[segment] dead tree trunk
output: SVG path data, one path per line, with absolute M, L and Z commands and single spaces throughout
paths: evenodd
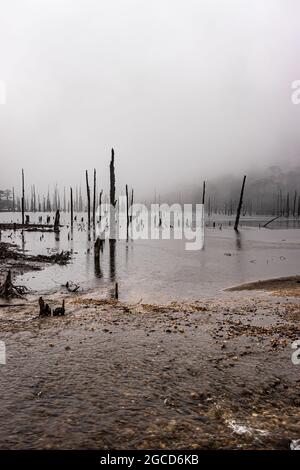
M 94 180 L 93 197 L 93 227 L 95 230 L 96 214 L 96 169 L 94 169 Z
M 297 192 L 296 190 L 294 194 L 293 209 L 293 217 L 297 216 L 296 215 L 296 208 L 297 196 Z
M 241 208 L 242 210 L 243 198 L 245 185 L 246 179 L 246 174 L 243 179 L 243 182 L 240 197 L 239 204 L 238 206 L 236 218 L 234 228 L 235 231 L 238 231 L 238 227 L 240 218 Z
M 133 210 L 134 196 L 134 191 L 132 187 L 131 195 L 131 199 L 130 208 L 131 208 L 130 223 L 132 223 L 132 219 L 133 215 L 132 217 Z
M 204 206 L 205 202 L 205 197 L 206 187 L 206 183 L 207 182 L 203 181 L 203 185 L 202 198 L 202 203 Z
M 10 269 L 7 274 L 6 278 L 4 282 L 0 287 L 0 297 L 8 299 L 11 298 L 22 298 L 25 293 L 26 293 L 27 289 L 26 287 L 22 286 L 14 286 L 12 282 L 11 273 Z
M 22 223 L 24 226 L 25 220 L 25 198 L 24 181 L 24 169 L 22 169 L 22 198 L 21 202 L 22 208 Z
M 90 191 L 88 179 L 88 172 L 86 169 L 86 183 L 87 195 L 88 209 L 87 207 L 88 211 L 88 230 L 90 227 Z
M 73 191 L 71 186 L 70 189 L 70 203 L 71 219 L 71 229 L 73 229 Z
M 114 156 L 114 150 L 113 147 L 111 151 L 110 172 L 110 240 L 115 240 L 115 206 L 116 202 L 115 197 L 115 177 Z
M 114 150 L 112 147 L 111 153 L 110 172 L 110 203 L 114 208 L 116 203 L 115 198 L 115 177 L 114 158 Z
M 289 217 L 290 213 L 290 197 L 288 192 L 286 202 L 286 217 Z
M 129 231 L 129 197 L 128 190 L 128 186 L 126 183 L 126 226 L 127 224 L 126 233 L 127 239 L 128 241 Z
M 101 217 L 102 203 L 102 198 L 103 190 L 100 191 L 99 200 L 99 220 L 101 223 L 101 219 L 102 215 Z
M 54 231 L 57 232 L 59 231 L 60 217 L 60 213 L 58 208 L 56 211 L 56 212 L 54 224 Z
M 15 212 L 15 195 L 14 186 L 12 190 L 13 204 L 13 212 Z

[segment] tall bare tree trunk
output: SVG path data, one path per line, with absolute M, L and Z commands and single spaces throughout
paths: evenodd
M 129 197 L 128 190 L 128 186 L 126 183 L 126 227 L 127 225 L 126 231 L 127 239 L 128 241 L 129 229 Z
M 90 227 L 90 189 L 88 179 L 88 172 L 86 169 L 86 184 L 87 194 L 88 210 L 88 230 Z
M 25 220 L 25 198 L 24 181 L 24 169 L 22 169 L 22 203 L 21 201 L 22 207 L 22 223 L 24 226 Z
M 134 195 L 134 191 L 132 187 L 131 196 L 130 211 L 131 211 L 130 220 L 129 218 L 130 222 L 131 224 L 132 222 L 133 215 L 133 211 Z
M 238 229 L 238 227 L 240 218 L 241 208 L 242 210 L 243 198 L 245 185 L 246 179 L 246 174 L 243 179 L 242 189 L 241 190 L 239 204 L 237 209 L 237 213 L 235 222 L 234 229 L 236 232 Z
M 203 185 L 202 198 L 202 203 L 204 206 L 205 202 L 205 197 L 206 187 L 206 183 L 207 182 L 203 181 Z
M 93 197 L 93 228 L 95 228 L 96 216 L 96 169 L 94 169 L 94 180 Z
M 116 202 L 115 197 L 115 177 L 114 156 L 114 151 L 113 147 L 111 151 L 110 172 L 110 240 L 116 241 L 115 240 L 115 206 Z
M 73 191 L 71 186 L 70 189 L 70 203 L 71 219 L 71 229 L 73 229 Z

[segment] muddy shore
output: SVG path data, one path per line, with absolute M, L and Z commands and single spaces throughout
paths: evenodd
M 250 296 L 233 293 L 231 299 L 170 304 L 166 306 L 138 304 L 132 305 L 98 299 L 95 294 L 84 295 L 65 295 L 66 315 L 62 317 L 39 318 L 37 299 L 31 295 L 24 307 L 0 308 L 0 339 L 6 343 L 7 363 L 0 366 L 1 376 L 0 449 L 100 449 L 181 449 L 289 449 L 292 441 L 300 439 L 300 366 L 293 365 L 291 344 L 300 337 L 300 306 L 297 297 L 278 297 L 262 292 L 258 294 L 251 292 Z M 46 299 L 51 306 L 60 306 L 62 295 L 54 295 Z

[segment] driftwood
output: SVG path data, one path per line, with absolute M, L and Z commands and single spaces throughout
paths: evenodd
M 68 251 L 61 251 L 60 253 L 56 253 L 52 255 L 44 255 L 28 256 L 27 259 L 31 261 L 43 262 L 52 263 L 56 263 L 61 265 L 65 265 L 66 264 L 70 261 L 71 257 L 71 253 Z
M 77 291 L 80 287 L 80 286 L 74 283 L 68 281 L 65 286 L 66 287 L 68 291 L 73 293 Z
M 11 275 L 11 271 L 9 270 L 7 274 L 6 278 L 4 282 L 0 287 L 0 297 L 8 299 L 13 298 L 23 298 L 23 295 L 27 293 L 28 289 L 24 286 L 15 286 L 12 282 Z
M 16 231 L 16 230 L 37 231 L 42 231 L 51 232 L 53 227 L 52 225 L 38 224 L 28 224 L 10 223 L 0 223 L 0 230 L 11 230 Z
M 273 218 L 269 221 L 263 225 L 263 228 L 265 228 L 274 221 L 281 217 L 281 215 L 277 216 Z

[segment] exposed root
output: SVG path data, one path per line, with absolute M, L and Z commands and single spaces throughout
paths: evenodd
M 11 271 L 9 270 L 7 274 L 6 278 L 3 284 L 1 285 L 0 290 L 0 297 L 8 299 L 13 298 L 23 298 L 23 297 L 28 291 L 28 289 L 24 286 L 16 286 L 12 283 L 11 276 Z

